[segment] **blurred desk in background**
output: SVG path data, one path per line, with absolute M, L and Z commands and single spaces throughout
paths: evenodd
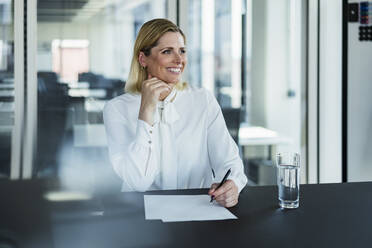
M 4 78 L 1 80 L 3 83 L 4 84 L 14 84 L 14 78 Z
M 71 111 L 70 113 L 73 117 L 73 124 L 98 124 L 103 123 L 103 115 L 102 111 L 107 100 L 103 100 L 87 97 L 79 97 L 75 96 L 73 97 L 69 96 L 69 107 Z
M 0 90 L 13 90 L 14 88 L 14 84 L 12 83 L 0 83 Z
M 87 99 L 84 104 L 86 112 L 102 112 L 105 104 L 106 104 L 107 100 L 98 100 L 92 99 L 94 100 L 88 99 Z
M 279 145 L 286 145 L 290 144 L 294 141 L 289 138 L 279 134 L 272 130 L 266 128 L 254 126 L 249 126 L 243 123 L 239 130 L 239 145 L 241 146 L 242 150 L 244 165 L 245 174 L 247 175 L 250 183 L 256 185 L 272 185 L 276 183 L 276 173 L 274 161 L 273 162 L 272 157 L 273 147 Z M 246 149 L 250 146 L 267 146 L 268 150 L 266 157 L 260 157 L 256 156 L 252 157 L 246 154 Z
M 107 101 L 108 100 L 102 100 L 87 98 L 84 102 L 84 109 L 86 113 L 87 118 L 87 122 L 91 124 L 102 124 L 103 122 L 103 109 Z
M 0 133 L 11 133 L 14 127 L 13 125 L 0 125 Z
M 106 147 L 107 145 L 107 141 L 106 137 L 105 128 L 103 124 L 88 124 L 86 125 L 74 125 L 73 130 L 73 141 L 74 147 L 86 148 L 91 147 Z
M 240 145 L 244 146 L 263 145 L 267 145 L 269 146 L 281 144 L 289 144 L 293 141 L 291 139 L 283 136 L 278 135 L 277 133 L 268 129 L 260 127 L 241 127 L 239 133 L 239 139 Z M 74 125 L 74 146 L 107 146 L 107 143 L 105 131 L 104 124 L 89 124 L 85 125 Z M 102 101 L 97 108 L 102 109 L 104 104 Z
M 122 183 L 118 176 L 114 172 L 108 156 L 107 141 L 106 139 L 105 128 L 103 124 L 89 124 L 85 125 L 73 125 L 73 149 L 74 163 L 76 163 L 75 169 L 85 172 L 86 180 L 89 176 L 94 178 L 94 182 L 100 185 L 95 188 L 99 191 L 109 188 L 119 191 Z M 109 180 L 110 185 L 106 185 Z
M 104 89 L 98 89 L 80 88 L 73 88 L 68 90 L 68 95 L 71 97 L 77 97 L 96 98 L 106 98 L 107 96 L 107 91 Z
M 89 82 L 72 82 L 70 83 L 66 82 L 68 85 L 70 89 L 88 89 L 90 85 L 89 86 Z
M 243 146 L 264 145 L 270 145 L 289 144 L 293 142 L 292 139 L 289 138 L 279 134 L 277 132 L 270 130 L 266 128 L 255 126 L 246 126 L 242 125 L 240 128 L 239 133 L 239 144 Z
M 10 89 L 0 89 L 0 97 L 14 97 L 14 90 Z
M 268 154 L 268 158 L 270 161 L 272 154 L 272 146 L 277 145 L 286 144 L 290 144 L 294 141 L 289 138 L 279 134 L 277 132 L 270 130 L 266 128 L 254 126 L 246 126 L 243 124 L 239 130 L 239 144 L 243 147 L 243 151 L 245 146 L 260 146 L 258 145 L 268 146 L 269 149 Z
M 10 89 L 6 89 L 2 88 L 4 89 L 0 89 L 0 101 L 3 102 L 13 102 L 14 100 L 14 94 L 15 96 L 14 90 Z
M 12 125 L 14 122 L 14 102 L 0 102 L 0 125 Z
M 14 112 L 14 102 L 0 102 L 0 112 Z

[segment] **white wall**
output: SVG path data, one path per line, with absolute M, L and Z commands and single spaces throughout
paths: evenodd
M 306 131 L 305 118 L 306 114 L 304 106 L 306 106 L 305 82 L 306 68 L 302 65 L 305 61 L 304 44 L 305 39 L 303 11 L 303 1 L 294 2 L 290 0 L 252 0 L 252 56 L 251 89 L 252 93 L 251 98 L 251 116 L 249 117 L 252 125 L 259 125 L 277 131 L 280 135 L 289 137 L 293 143 L 277 146 L 277 151 L 293 151 L 301 153 L 305 152 L 306 143 L 304 133 Z M 306 183 L 306 175 L 307 171 L 306 166 L 306 154 L 302 154 L 303 158 L 301 174 L 301 182 Z M 289 89 L 295 94 L 289 98 L 288 94 Z
M 267 76 L 266 60 L 267 56 L 266 45 L 268 37 L 267 26 L 267 0 L 252 0 L 252 36 L 251 79 L 251 117 L 250 115 L 251 125 L 266 126 L 266 90 L 266 74 Z
M 64 22 L 61 23 L 57 22 L 50 23 L 42 22 L 38 22 L 38 26 L 37 33 L 38 42 L 51 41 L 54 39 L 88 39 L 88 28 L 89 23 L 81 22 L 74 23 Z
M 342 1 L 334 0 L 320 0 L 320 28 L 319 33 L 320 37 L 319 78 L 319 132 L 319 181 L 322 183 L 341 182 L 342 178 L 341 138 L 341 129 L 342 117 L 341 113 L 342 105 L 342 38 Z
M 110 15 L 96 17 L 89 22 L 57 23 L 38 23 L 38 42 L 39 46 L 38 53 L 38 70 L 52 70 L 52 57 L 51 50 L 42 49 L 42 47 L 50 47 L 53 39 L 86 39 L 90 41 L 89 50 L 89 58 L 90 70 L 95 73 L 103 74 L 107 77 L 118 78 L 126 78 L 129 71 L 133 40 L 133 25 L 129 25 L 128 23 L 132 24 L 132 15 L 124 15 L 118 20 L 112 21 L 118 13 L 115 12 Z
M 291 40 L 290 19 L 290 0 L 254 0 L 253 5 L 252 56 L 252 124 L 263 126 L 276 131 L 281 134 L 292 138 L 294 142 L 291 146 L 278 148 L 300 152 L 301 130 L 301 68 L 298 64 L 299 57 L 289 58 L 292 53 L 298 54 L 301 50 L 300 39 Z M 295 96 L 290 98 L 286 95 L 289 89 L 294 90 Z M 301 36 L 300 30 L 291 30 L 296 35 Z
M 295 72 L 295 68 L 291 68 L 291 63 L 290 56 L 292 51 L 295 47 L 290 47 L 290 40 L 289 19 L 290 15 L 289 6 L 289 0 L 281 1 L 269 0 L 267 16 L 268 18 L 267 27 L 268 32 L 266 62 L 267 72 L 266 81 L 267 85 L 266 94 L 266 113 L 267 127 L 277 131 L 284 135 L 291 137 L 294 141 L 294 145 L 291 149 L 299 151 L 300 132 L 299 128 L 300 120 L 300 81 L 290 83 L 291 75 Z M 295 91 L 295 96 L 290 98 L 287 94 L 290 88 Z
M 52 50 L 51 52 L 52 41 L 56 39 L 88 39 L 88 24 L 83 22 L 71 24 L 72 23 L 59 23 L 57 22 L 53 23 L 39 22 L 37 25 L 37 42 L 38 46 L 37 53 L 37 70 L 41 70 L 50 71 L 52 70 Z
M 37 71 L 51 71 L 53 70 L 52 65 L 52 54 L 50 50 L 47 51 L 39 49 L 37 51 Z

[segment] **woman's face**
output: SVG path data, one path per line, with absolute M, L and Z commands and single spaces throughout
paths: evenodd
M 147 72 L 153 77 L 155 77 L 169 84 L 174 84 L 180 81 L 183 72 L 187 62 L 186 54 L 186 50 L 183 37 L 180 33 L 176 32 L 166 32 L 158 41 L 157 46 L 153 47 L 149 56 L 147 58 L 141 51 L 143 60 L 141 64 L 147 68 Z M 140 63 L 141 61 L 141 54 L 140 56 Z

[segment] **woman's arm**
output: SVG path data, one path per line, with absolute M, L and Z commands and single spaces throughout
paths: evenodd
M 142 83 L 141 100 L 135 135 L 129 128 L 129 121 L 123 116 L 119 112 L 113 105 L 108 104 L 104 110 L 104 119 L 109 149 L 109 154 L 110 160 L 113 165 L 115 172 L 122 178 L 124 190 L 133 191 L 146 191 L 153 183 L 156 176 L 159 172 L 156 155 L 153 150 L 154 138 L 156 135 L 153 128 L 154 120 L 154 114 L 159 100 L 164 94 L 167 95 L 171 91 L 171 87 L 162 81 L 148 74 L 148 79 Z
M 239 193 L 243 189 L 247 182 L 247 178 L 244 173 L 244 169 L 242 161 L 239 155 L 239 149 L 229 133 L 224 120 L 221 109 L 213 95 L 208 92 L 207 97 L 208 95 L 207 128 L 207 139 L 209 159 L 216 176 L 214 182 L 219 183 L 227 171 L 231 168 L 231 173 L 228 180 L 224 185 L 224 186 L 215 191 L 216 184 L 211 186 L 210 194 L 215 196 L 216 200 L 225 206 L 232 206 L 236 204 Z M 235 204 L 233 204 L 232 200 L 236 200 Z
M 127 191 L 147 191 L 153 183 L 156 176 L 159 172 L 156 155 L 153 151 L 154 133 L 153 127 L 141 120 L 137 120 L 135 132 L 130 126 L 130 122 L 117 110 L 115 105 L 109 102 L 105 107 L 103 113 L 104 120 L 109 151 L 109 157 L 115 171 L 123 181 L 123 189 Z

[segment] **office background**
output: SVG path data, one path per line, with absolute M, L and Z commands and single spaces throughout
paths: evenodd
M 205 87 L 214 93 L 225 114 L 226 121 L 240 146 L 245 168 L 251 185 L 275 184 L 274 155 L 276 151 L 296 151 L 302 154 L 301 183 L 312 183 L 370 180 L 372 176 L 349 161 L 345 171 L 345 137 L 363 137 L 371 123 L 367 117 L 366 125 L 353 124 L 353 129 L 345 133 L 343 129 L 346 123 L 344 102 L 345 68 L 345 42 L 343 30 L 343 7 L 348 1 L 327 0 L 129 0 L 38 1 L 2 0 L 0 4 L 0 94 L 0 173 L 2 178 L 18 179 L 39 178 L 58 178 L 63 186 L 91 190 L 119 190 L 119 179 L 114 175 L 108 160 L 102 116 L 102 109 L 106 101 L 122 93 L 129 70 L 132 50 L 136 34 L 143 23 L 153 18 L 168 18 L 176 23 L 185 31 L 187 39 L 188 65 L 183 79 L 192 85 Z M 260 127 L 247 135 L 255 138 L 257 143 L 238 140 L 237 123 L 242 127 Z M 364 152 L 362 163 L 367 166 L 371 164 L 372 158 Z M 371 116 L 371 108 L 367 107 L 363 112 L 366 117 Z M 360 147 L 369 147 L 371 140 L 364 140 Z M 344 176 L 345 172 L 356 172 L 349 178 Z M 358 150 L 354 150 L 351 156 L 360 157 Z M 365 100 L 364 105 L 371 105 L 370 100 Z M 355 88 L 349 81 L 349 89 Z

